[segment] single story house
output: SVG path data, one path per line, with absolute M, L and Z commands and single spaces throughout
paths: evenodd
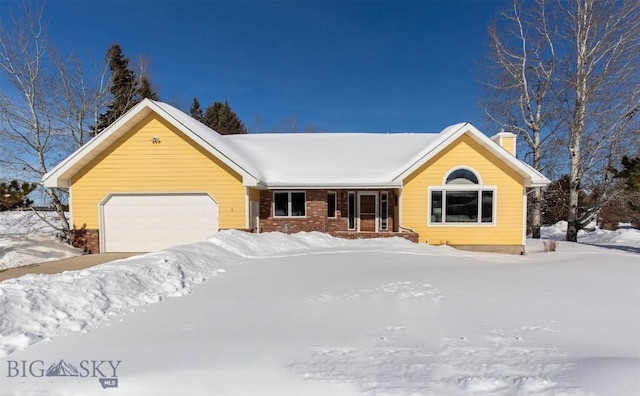
M 548 185 L 549 179 L 515 157 L 515 135 L 502 132 L 490 139 L 469 123 L 454 124 L 435 134 L 415 133 L 376 134 L 372 133 L 324 133 L 221 135 L 179 110 L 165 103 L 145 99 L 44 176 L 44 186 L 68 189 L 74 245 L 90 252 L 146 252 L 201 240 L 223 229 L 240 229 L 255 232 L 280 232 L 319 231 L 346 238 L 364 238 L 398 236 L 422 243 L 448 244 L 459 248 L 520 254 L 524 252 L 527 192 L 530 188 Z

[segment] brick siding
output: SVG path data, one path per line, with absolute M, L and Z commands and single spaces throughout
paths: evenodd
M 100 245 L 99 230 L 95 229 L 75 229 L 71 231 L 71 245 L 89 254 L 98 253 L 100 252 Z
M 330 233 L 331 235 L 350 238 L 370 238 L 396 236 L 403 236 L 395 232 L 395 209 L 397 198 L 393 189 L 381 190 L 388 192 L 388 231 L 383 231 L 376 233 L 360 233 L 348 229 L 348 190 L 320 190 L 306 190 L 306 216 L 301 218 L 289 217 L 273 217 L 273 198 L 274 190 L 260 191 L 260 232 L 281 232 L 288 233 L 316 231 Z M 336 212 L 336 218 L 328 218 L 328 191 L 337 193 Z M 358 190 L 362 191 L 375 191 L 380 192 L 380 190 Z M 378 193 L 378 204 L 380 204 L 380 197 Z M 290 190 L 294 191 L 305 191 L 303 190 Z M 346 235 L 353 234 L 353 236 Z

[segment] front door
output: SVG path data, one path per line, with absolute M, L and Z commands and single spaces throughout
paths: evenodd
M 376 220 L 377 216 L 377 204 L 376 206 L 377 197 L 375 193 L 360 193 L 359 196 L 359 231 L 364 232 L 376 232 L 377 224 Z

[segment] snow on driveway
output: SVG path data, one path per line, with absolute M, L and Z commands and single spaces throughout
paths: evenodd
M 640 395 L 640 327 L 639 308 L 640 262 L 636 253 L 561 242 L 558 253 L 542 253 L 541 241 L 532 241 L 527 257 L 462 252 L 449 248 L 413 244 L 400 239 L 353 241 L 335 239 L 323 234 L 249 234 L 227 230 L 202 243 L 188 245 L 75 272 L 44 276 L 29 276 L 0 283 L 0 351 L 0 395 L 50 394 L 81 395 L 368 395 L 447 394 L 542 395 Z M 46 377 L 45 371 L 74 373 L 78 376 Z

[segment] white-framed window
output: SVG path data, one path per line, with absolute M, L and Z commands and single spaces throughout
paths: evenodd
M 306 192 L 289 191 L 273 192 L 273 211 L 274 217 L 306 217 Z
M 356 230 L 355 212 L 356 207 L 355 192 L 348 192 L 348 230 Z
M 388 192 L 381 192 L 380 197 L 380 230 L 388 230 Z
M 333 191 L 329 191 L 327 194 L 327 217 L 330 218 L 336 218 L 337 216 L 337 193 Z
M 471 169 L 461 167 L 451 171 L 444 180 L 444 185 L 440 187 L 428 187 L 428 194 L 428 225 L 495 225 L 496 187 L 482 185 L 481 180 L 476 172 Z

